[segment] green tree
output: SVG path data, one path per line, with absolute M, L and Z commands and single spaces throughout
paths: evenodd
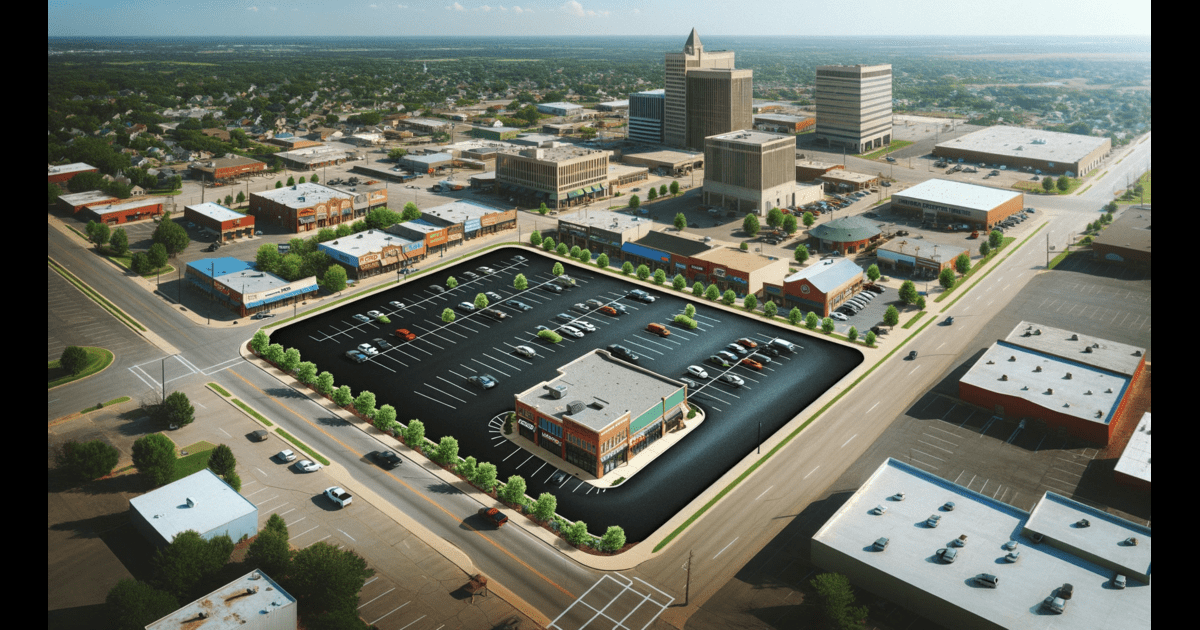
M 753 312 L 757 306 L 757 297 L 753 294 L 747 294 L 743 301 L 743 305 L 746 311 Z
M 653 274 L 653 280 L 655 284 L 660 286 L 664 284 L 666 280 L 666 275 L 664 269 L 657 269 Z
M 684 311 L 684 315 L 689 318 L 694 318 L 696 310 L 694 305 L 689 303 L 685 305 Z
M 317 376 L 316 383 L 316 388 L 319 393 L 328 396 L 334 391 L 334 377 L 329 371 L 323 371 Z
M 924 310 L 926 306 L 926 296 L 919 296 L 916 305 L 919 310 Z
M 793 307 L 789 312 L 787 318 L 789 322 L 793 325 L 800 325 L 804 318 L 804 315 L 801 310 L 797 307 Z
M 266 359 L 271 363 L 278 364 L 283 359 L 284 351 L 282 345 L 273 343 L 268 345 L 263 354 Z
M 194 409 L 185 393 L 181 391 L 177 391 L 168 395 L 165 400 L 155 406 L 151 415 L 160 426 L 165 428 L 171 426 L 182 427 L 194 422 Z
M 353 404 L 356 412 L 369 419 L 373 417 L 376 409 L 376 396 L 370 391 L 364 390 L 354 399 Z
M 651 273 L 649 268 L 647 265 L 641 264 L 636 269 L 636 276 L 641 280 L 645 281 L 650 277 Z
M 569 253 L 568 247 L 564 244 L 560 243 L 555 250 L 558 255 L 563 256 L 567 256 Z
M 680 189 L 680 187 L 677 181 L 672 181 L 669 188 L 670 192 L 674 196 L 678 196 Z
M 826 317 L 821 320 L 821 325 L 822 331 L 828 334 L 834 332 L 835 326 L 833 319 L 829 317 Z
M 278 180 L 275 184 L 275 188 L 278 189 L 282 188 L 283 187 L 283 183 L 279 181 Z
M 710 283 L 705 290 L 704 297 L 710 301 L 714 301 L 720 298 L 720 292 L 716 285 Z
M 301 176 L 298 181 L 299 184 L 303 184 L 306 183 L 306 178 L 305 176 Z
M 565 271 L 564 267 L 560 262 L 556 262 L 552 268 L 552 274 L 555 276 L 561 276 Z
M 400 217 L 400 222 L 405 222 L 414 220 L 419 218 L 423 215 L 414 202 L 407 202 L 403 207 Z
M 228 207 L 233 205 L 234 198 L 231 194 L 227 194 L 224 199 L 224 204 L 227 208 Z
M 329 612 L 353 614 L 358 607 L 359 595 L 366 580 L 374 574 L 363 558 L 353 551 L 336 547 L 324 542 L 319 542 L 298 551 L 292 561 L 288 591 L 298 599 L 305 602 L 307 616 Z
M 683 291 L 686 287 L 686 281 L 685 277 L 681 274 L 676 274 L 672 280 L 672 285 L 675 290 L 679 291 Z
M 764 316 L 768 318 L 774 318 L 777 314 L 778 308 L 774 301 L 768 300 L 763 305 Z
M 652 186 L 647 193 L 648 200 L 652 201 L 656 199 L 658 196 L 656 189 L 655 190 Z
M 474 477 L 477 465 L 477 460 L 473 456 L 469 456 L 455 466 L 455 471 L 465 479 L 470 480 Z
M 862 628 L 868 614 L 868 608 L 864 606 L 855 606 L 855 598 L 849 580 L 846 576 L 835 573 L 823 573 L 818 575 L 810 582 L 822 600 L 823 608 L 823 615 L 833 628 L 840 630 L 857 630 Z
M 570 258 L 577 259 L 582 248 L 576 245 L 571 247 L 569 251 Z
M 858 332 L 857 327 L 851 326 L 847 333 L 847 337 L 849 341 L 854 342 L 858 337 Z
M 96 440 L 85 442 L 79 442 L 72 440 L 63 444 L 56 454 L 56 465 L 73 479 L 80 481 L 88 481 L 109 475 L 120 459 L 120 451 L 102 440 Z
M 789 214 L 784 217 L 782 226 L 787 235 L 792 236 L 798 229 L 798 223 L 794 214 Z
M 144 275 L 148 274 L 153 270 L 150 264 L 148 256 L 145 252 L 134 252 L 131 257 L 131 268 L 137 275 Z
M 628 206 L 632 209 L 637 209 L 640 205 L 640 200 L 638 195 L 632 195 L 629 199 Z
M 152 244 L 147 253 L 148 261 L 152 268 L 156 270 L 161 268 L 166 265 L 168 258 L 166 249 L 160 242 Z
M 794 258 L 797 263 L 802 264 L 806 262 L 810 255 L 807 245 L 799 244 L 794 251 Z
M 736 301 L 736 293 L 731 289 L 727 289 L 722 295 L 721 299 L 723 303 L 727 306 L 732 306 Z
M 998 230 L 992 230 L 988 236 L 988 243 L 993 251 L 994 250 L 998 249 L 1003 242 L 1003 233 Z
M 889 305 L 884 314 L 883 318 L 884 324 L 893 327 L 899 323 L 899 312 L 894 305 Z
M 541 215 L 545 216 L 549 211 L 549 209 L 543 201 L 539 206 L 537 210 Z
M 751 237 L 756 236 L 761 227 L 757 218 L 753 213 L 746 215 L 743 221 L 743 230 Z
M 497 471 L 495 465 L 488 463 L 481 463 L 476 467 L 476 471 L 472 481 L 478 487 L 489 493 L 493 490 L 497 482 Z
M 682 231 L 687 227 L 688 222 L 686 216 L 682 213 L 678 213 L 674 218 L 673 222 L 674 226 L 677 230 Z
M 902 284 L 897 295 L 904 304 L 909 305 L 914 304 L 918 296 L 917 290 L 913 282 L 909 280 L 905 280 Z
M 179 608 L 178 600 L 168 592 L 162 591 L 140 581 L 126 578 L 119 581 L 108 593 L 105 602 L 105 616 L 115 630 L 142 630 L 150 624 L 166 616 Z
M 1045 191 L 1049 192 L 1054 190 L 1054 183 L 1053 178 L 1049 176 L 1045 176 L 1042 180 L 1042 186 Z
M 954 269 L 948 267 L 939 273 L 938 280 L 939 284 L 946 290 L 953 288 L 956 282 L 956 277 Z
M 64 349 L 59 361 L 61 367 L 69 372 L 73 375 L 77 375 L 87 368 L 90 361 L 89 355 L 84 348 L 76 346 L 69 346 Z
M 370 211 L 366 216 L 365 220 L 369 228 L 378 230 L 382 230 L 402 221 L 404 216 L 384 207 L 380 207 Z
M 811 212 L 805 211 L 802 216 L 802 221 L 806 228 L 810 228 L 815 222 L 815 217 Z
M 541 521 L 548 521 L 554 517 L 556 511 L 557 505 L 556 497 L 549 493 L 542 493 L 533 504 L 531 511 L 532 515 L 537 519 Z
M 445 323 L 451 323 L 456 319 L 456 315 L 452 308 L 445 308 L 441 315 L 441 320 Z
M 872 331 L 868 331 L 864 338 L 865 343 L 870 347 L 874 347 L 875 342 L 876 338 L 876 334 Z
M 85 233 L 88 237 L 90 241 L 94 243 L 98 248 L 103 246 L 108 243 L 111 237 L 111 231 L 108 225 L 105 223 L 93 221 L 89 221 L 85 228 Z
M 337 238 L 343 238 L 354 233 L 350 225 L 346 223 L 341 223 L 336 226 L 335 230 L 335 234 Z
M 374 423 L 376 427 L 382 431 L 389 432 L 395 429 L 397 414 L 396 410 L 392 405 L 384 404 L 379 407 L 375 413 L 374 418 Z
M 331 228 L 321 228 L 318 232 L 315 238 L 318 243 L 324 243 L 333 240 L 337 237 L 335 229 Z
M 699 297 L 704 295 L 705 288 L 702 282 L 696 281 L 692 287 L 692 296 Z
M 292 186 L 296 185 L 295 178 L 291 176 L 289 176 L 286 182 L 287 187 L 288 186 Z
M 216 474 L 223 477 L 230 473 L 235 472 L 237 462 L 232 450 L 226 445 L 220 444 L 211 451 L 207 463 L 207 468 L 211 470 Z
M 190 241 L 185 228 L 170 219 L 170 213 L 165 213 L 152 235 L 152 242 L 161 243 L 166 249 L 169 256 L 174 256 L 186 249 Z
M 1115 201 L 1111 201 L 1103 207 L 1107 214 L 1111 215 L 1118 210 L 1118 205 Z
M 524 274 L 517 274 L 514 278 L 513 285 L 515 289 L 520 290 L 526 290 L 528 287 L 528 281 Z
M 591 541 L 591 537 L 587 530 L 587 526 L 585 522 L 581 521 L 576 521 L 566 527 L 563 531 L 564 535 L 568 542 L 577 546 L 581 546 Z
M 551 237 L 544 237 L 542 245 L 543 250 L 548 251 L 555 251 L 555 240 Z
M 780 209 L 772 207 L 768 212 L 766 217 L 766 221 L 769 226 L 773 228 L 777 228 L 781 227 L 784 219 L 784 215 Z
M 339 265 L 334 264 L 329 266 L 321 277 L 321 279 L 318 284 L 324 290 L 329 293 L 336 293 L 345 289 L 347 282 L 347 275 L 345 269 Z
M 249 565 L 262 570 L 277 580 L 285 578 L 289 573 L 291 554 L 287 532 L 281 532 L 268 528 L 261 530 L 248 548 L 246 560 Z
M 622 266 L 621 270 L 624 275 L 628 275 L 634 272 L 634 268 L 631 262 L 625 261 Z
M 54 205 L 61 195 L 62 194 L 62 190 L 57 184 L 48 182 L 48 205 Z
M 610 263 L 607 254 L 601 253 L 596 260 L 596 265 L 603 269 L 607 269 Z
M 235 546 L 230 536 L 223 534 L 206 540 L 194 530 L 186 530 L 176 535 L 169 545 L 154 552 L 151 562 L 154 570 L 156 586 L 182 599 L 191 595 L 193 590 L 215 575 L 228 563 Z
M 987 258 L 991 252 L 991 247 L 987 241 L 980 242 L 979 252 L 982 257 Z
M 869 281 L 873 283 L 879 280 L 881 273 L 879 269 L 877 264 L 871 264 L 866 271 L 866 274 Z
M 294 348 L 288 348 L 284 353 L 283 359 L 279 362 L 279 366 L 284 372 L 293 373 L 298 367 L 301 361 L 301 357 L 299 351 Z
M 512 475 L 507 482 L 498 490 L 498 494 L 501 499 L 511 504 L 524 505 L 526 501 L 525 494 L 527 485 L 524 479 L 518 475 Z
M 443 436 L 439 442 L 435 452 L 435 460 L 443 464 L 454 464 L 458 461 L 459 444 L 456 438 L 449 436 Z
M 259 330 L 254 335 L 250 343 L 250 348 L 260 354 L 264 353 L 269 344 L 269 336 L 263 331 Z
M 389 159 L 398 162 L 405 156 L 408 154 L 407 149 L 399 148 L 390 149 L 387 155 Z M 335 124 L 336 122 L 331 124 Z
M 819 319 L 815 312 L 808 312 L 805 318 L 804 326 L 810 330 L 815 330 L 819 323 Z
M 351 389 L 346 385 L 342 385 L 334 390 L 330 396 L 334 403 L 343 408 L 349 406 L 353 401 L 353 395 Z
M 125 255 L 129 251 L 128 236 L 125 228 L 116 228 L 112 233 L 109 243 L 112 253 L 119 256 Z
M 965 275 L 971 268 L 970 256 L 966 252 L 962 252 L 955 260 L 955 268 L 958 273 Z
M 236 198 L 236 202 L 240 204 L 241 203 L 245 202 L 246 198 L 244 191 L 239 191 Z M 316 181 L 316 177 L 314 174 L 313 180 Z
M 1070 179 L 1064 175 L 1059 177 L 1056 183 L 1058 191 L 1066 192 L 1070 186 Z
M 534 230 L 530 236 L 530 244 L 536 247 L 541 245 L 542 241 L 542 236 L 538 230 Z
M 589 249 L 583 248 L 585 249 L 581 249 L 575 258 L 580 262 L 584 264 L 587 264 L 591 262 L 591 253 Z
M 411 419 L 401 434 L 406 445 L 419 451 L 423 451 L 425 442 L 425 428 L 422 421 L 415 419 Z
M 446 287 L 449 289 L 453 289 L 457 287 L 459 283 L 455 277 L 449 276 L 446 281 Z
M 625 546 L 626 540 L 626 535 L 622 528 L 618 526 L 609 526 L 602 537 L 600 543 L 600 548 L 605 551 L 614 552 L 618 551 Z
M 666 196 L 668 194 L 668 190 L 667 186 L 664 184 L 659 186 L 658 192 L 658 196 L 662 197 Z

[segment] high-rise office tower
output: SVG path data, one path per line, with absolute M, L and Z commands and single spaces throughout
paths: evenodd
M 890 143 L 892 132 L 892 68 L 890 64 L 860 65 L 851 66 L 817 66 L 814 95 L 816 107 L 816 136 L 818 140 L 824 140 L 830 145 L 842 145 L 856 153 L 863 153 Z
M 691 150 L 704 151 L 706 137 L 736 131 L 751 129 L 753 125 L 752 104 L 752 71 L 744 69 L 701 69 L 689 71 L 686 76 L 686 135 L 685 146 Z
M 664 138 L 667 145 L 678 147 L 687 146 L 687 85 L 686 76 L 690 71 L 704 69 L 723 69 L 730 70 L 734 68 L 734 51 L 705 51 L 696 32 L 693 28 L 681 53 L 667 53 L 665 57 L 665 105 Z
M 656 144 L 662 144 L 663 138 L 665 91 L 661 89 L 646 91 L 629 94 L 629 108 L 628 137 L 633 140 Z

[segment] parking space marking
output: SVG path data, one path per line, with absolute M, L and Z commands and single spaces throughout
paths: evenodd
M 421 392 L 414 391 L 416 394 L 433 401 L 448 407 L 452 409 L 457 409 L 457 407 L 436 399 Z
M 452 386 L 462 390 L 473 396 L 477 396 L 477 393 L 471 391 L 440 376 L 434 377 Z
M 294 540 L 299 537 L 304 535 L 318 528 L 320 526 L 314 526 L 314 527 L 304 531 L 289 538 L 289 541 Z M 304 519 L 299 519 L 302 520 Z
M 511 375 L 478 360 L 479 359 L 472 358 L 471 360 L 477 363 L 493 370 L 501 374 L 506 377 L 511 377 Z
M 405 603 L 380 617 L 370 623 L 370 625 L 374 625 L 379 621 L 404 607 L 408 605 L 411 601 Z
M 393 587 L 376 597 L 367 602 L 360 605 L 357 609 L 360 609 L 375 601 L 393 591 L 398 587 Z M 370 584 L 368 582 L 363 585 Z
M 421 620 L 425 618 L 428 615 L 422 615 L 422 616 L 413 621 L 406 625 L 397 630 L 405 630 L 409 627 Z M 439 630 L 440 628 L 443 626 L 439 626 Z
M 439 389 L 428 383 L 422 383 L 422 385 L 456 400 L 460 402 L 466 403 L 467 401 L 463 399 L 459 398 Z
M 932 439 L 937 439 L 944 442 L 949 443 L 953 446 L 957 444 L 948 440 L 922 432 L 924 433 L 921 434 Z
M 930 454 L 915 449 L 911 449 L 913 453 L 917 453 L 942 462 L 945 462 L 946 460 L 940 457 L 934 456 Z
M 506 461 L 514 455 L 518 453 L 523 451 L 524 450 L 518 447 L 515 451 L 508 456 L 507 456 L 501 461 Z
M 528 462 L 528 461 L 534 457 L 535 456 L 531 454 L 529 457 L 516 467 L 518 469 Z
M 511 365 L 486 353 L 483 353 L 483 357 L 484 356 L 492 360 L 518 371 L 518 372 L 523 371 L 521 368 Z
M 389 354 L 386 351 L 380 355 L 380 356 L 389 360 L 394 361 L 405 367 L 410 367 L 408 364 Z
M 622 341 L 629 344 L 634 345 L 646 351 L 653 352 L 660 355 L 666 354 L 664 352 L 647 347 L 635 342 L 628 339 L 623 339 Z
M 909 459 L 912 463 L 921 465 L 932 469 L 933 470 L 938 470 L 937 467 L 922 461 L 909 456 Z

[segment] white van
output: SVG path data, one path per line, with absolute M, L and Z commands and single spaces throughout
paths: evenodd
M 782 339 L 777 338 L 768 343 L 769 345 L 775 348 L 792 352 L 796 352 L 799 348 L 794 344 Z

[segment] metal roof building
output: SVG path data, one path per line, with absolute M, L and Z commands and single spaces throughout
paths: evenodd
M 938 179 L 932 179 L 892 195 L 892 207 L 899 211 L 921 216 L 924 220 L 936 223 L 940 221 L 956 223 L 965 222 L 976 228 L 989 228 L 1022 209 L 1024 202 L 1024 193 L 961 182 Z
M 1151 412 L 1145 412 L 1113 470 L 1117 480 L 1149 491 L 1151 482 Z
M 195 260 L 187 263 L 186 274 L 190 286 L 206 293 L 243 316 L 296 301 L 317 292 L 319 288 L 315 276 L 291 282 L 269 273 L 257 270 L 254 261 L 244 261 L 228 257 Z
M 1007 165 L 1058 173 L 1069 171 L 1077 176 L 1082 176 L 1098 166 L 1101 160 L 1111 149 L 1111 140 L 1106 137 L 1092 136 L 1007 126 L 992 126 L 936 145 L 933 154 L 940 157 L 965 159 L 972 162 L 1003 163 Z
M 135 528 L 153 544 L 159 547 L 167 546 L 181 531 L 194 530 L 206 539 L 228 534 L 235 542 L 243 536 L 253 537 L 257 533 L 258 511 L 256 506 L 237 492 L 210 470 L 206 469 L 130 500 L 130 516 Z
M 854 584 L 903 606 L 946 628 L 1031 629 L 1151 628 L 1151 530 L 1047 491 L 1032 512 L 1026 512 L 889 457 L 812 538 L 812 559 L 819 567 L 847 575 Z M 1062 615 L 1049 614 L 1040 603 L 1067 583 L 1075 587 Z M 962 540 L 954 563 L 943 563 L 935 553 Z M 974 579 L 983 573 L 997 576 L 996 588 L 984 588 Z M 1118 590 L 1110 585 L 1115 573 L 1128 577 L 1128 588 Z M 1009 541 L 1016 542 L 1017 562 L 1006 562 Z M 930 515 L 940 515 L 936 528 L 925 524 Z M 880 539 L 888 539 L 882 551 L 873 543 Z M 955 503 L 951 511 L 942 507 L 949 501 Z
M 832 291 L 861 275 L 864 271 L 852 260 L 843 258 L 835 261 L 820 261 L 784 278 L 785 284 L 807 279 L 814 287 L 823 292 Z
M 262 571 L 253 571 L 237 579 L 146 626 L 146 630 L 233 630 L 295 630 L 298 622 L 297 600 Z
M 809 229 L 810 237 L 817 239 L 821 250 L 834 250 L 844 253 L 855 253 L 863 249 L 871 242 L 879 239 L 881 232 L 876 222 L 859 216 L 847 216 L 816 225 Z

